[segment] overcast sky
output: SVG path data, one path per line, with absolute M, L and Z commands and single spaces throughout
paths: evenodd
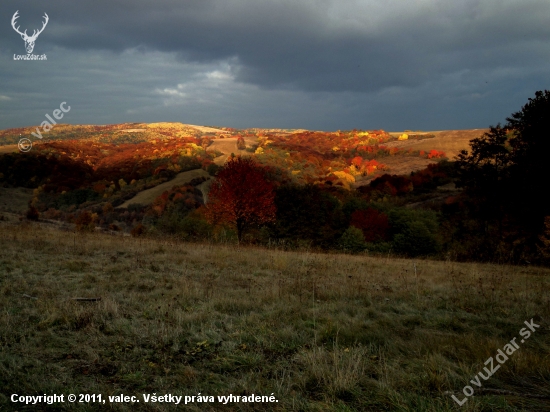
M 65 100 L 72 108 L 62 121 L 75 124 L 176 121 L 185 123 L 232 127 L 301 128 L 320 130 L 383 129 L 388 131 L 484 128 L 503 121 L 539 90 L 550 89 L 550 0 L 165 0 L 25 1 L 3 0 L 0 4 L 0 129 L 39 124 Z M 14 54 L 26 54 L 24 42 L 11 26 L 12 15 L 19 9 L 19 29 L 30 34 L 41 27 L 44 12 L 49 15 L 49 23 L 37 39 L 33 54 L 47 54 L 47 61 L 14 61 Z

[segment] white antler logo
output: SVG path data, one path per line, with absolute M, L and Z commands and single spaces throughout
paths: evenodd
M 16 20 L 19 18 L 18 11 L 16 11 L 12 18 L 11 24 L 13 28 L 17 33 L 21 35 L 22 38 L 25 42 L 25 46 L 28 54 L 32 53 L 34 48 L 36 39 L 46 26 L 49 20 L 48 14 L 44 13 L 44 18 L 45 20 L 41 29 L 39 30 L 34 30 L 33 35 L 28 37 L 26 30 L 22 33 L 19 29 L 19 26 L 16 27 Z

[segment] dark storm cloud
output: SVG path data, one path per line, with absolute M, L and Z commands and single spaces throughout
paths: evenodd
M 493 66 L 515 60 L 518 65 L 528 65 L 549 57 L 550 26 L 547 20 L 550 15 L 550 3 L 546 1 L 466 1 L 455 4 L 445 1 L 404 2 L 334 1 L 242 1 L 213 0 L 148 2 L 128 0 L 87 2 L 59 1 L 47 5 L 41 1 L 26 2 L 21 18 L 32 27 L 31 16 L 36 25 L 40 23 L 41 10 L 47 8 L 52 19 L 47 38 L 48 43 L 76 50 L 103 49 L 117 51 L 140 46 L 148 49 L 179 53 L 186 58 L 201 61 L 217 60 L 237 56 L 243 68 L 237 79 L 271 87 L 285 86 L 308 90 L 339 91 L 370 91 L 389 86 L 414 86 L 445 71 Z M 521 50 L 536 48 L 526 56 L 507 53 L 509 47 Z M 3 2 L 2 15 L 9 15 L 13 6 L 12 2 Z M 20 48 L 20 42 L 12 40 L 10 46 Z M 2 27 L 9 34 L 10 27 Z
M 283 127 L 301 118 L 311 127 L 315 124 L 327 126 L 326 115 L 316 116 L 301 104 L 321 100 L 323 104 L 315 103 L 318 113 L 336 113 L 330 125 L 340 128 L 342 124 L 370 118 L 368 113 L 375 113 L 385 127 L 420 121 L 424 128 L 429 121 L 450 121 L 449 127 L 457 127 L 461 115 L 465 127 L 486 125 L 508 114 L 538 89 L 550 87 L 550 24 L 550 1 L 468 0 L 460 2 L 441 0 L 398 1 L 340 0 L 241 0 L 141 1 L 137 0 L 78 2 L 64 0 L 48 3 L 36 0 L 0 2 L 0 52 L 6 60 L 14 53 L 24 54 L 23 42 L 9 24 L 12 14 L 19 9 L 21 28 L 39 28 L 44 11 L 50 16 L 50 23 L 37 42 L 37 53 L 47 53 L 66 63 L 65 67 L 48 62 L 33 79 L 28 69 L 13 70 L 14 61 L 5 61 L 0 68 L 0 95 L 0 108 L 17 97 L 8 93 L 9 83 L 25 75 L 29 85 L 38 86 L 39 80 L 46 95 L 60 88 L 83 98 L 102 89 L 103 104 L 92 111 L 108 110 L 122 118 L 131 113 L 159 112 L 158 103 L 162 101 L 165 113 L 195 102 L 203 111 L 209 108 L 223 118 L 242 124 L 251 115 L 227 106 L 224 111 L 219 102 L 227 100 L 251 109 L 255 119 L 269 119 Z M 258 106 L 263 94 L 272 98 L 274 107 L 290 100 L 298 112 L 291 114 L 281 109 L 263 113 Z M 109 78 L 124 86 L 124 96 L 101 86 Z M 224 81 L 213 86 L 214 77 L 203 77 L 224 65 Z M 220 99 L 200 100 L 201 88 L 211 91 L 215 87 Z M 122 58 L 128 49 L 142 53 L 142 59 L 157 59 L 146 64 L 138 58 Z M 88 67 L 97 65 L 93 58 L 110 59 L 98 72 L 89 73 Z M 130 108 L 143 99 L 141 108 Z M 147 70 L 163 74 L 156 77 Z M 509 105 L 499 99 L 508 97 Z

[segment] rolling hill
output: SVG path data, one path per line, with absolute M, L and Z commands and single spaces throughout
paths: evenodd
M 452 158 L 462 149 L 467 149 L 470 140 L 483 134 L 486 129 L 415 132 L 354 131 L 342 132 L 330 132 L 276 129 L 244 129 L 218 128 L 178 123 L 127 123 L 115 125 L 57 125 L 40 141 L 31 135 L 37 126 L 0 131 L 0 153 L 17 153 L 17 142 L 21 136 L 30 138 L 33 142 L 33 152 L 57 151 L 97 168 L 111 161 L 110 157 L 121 157 L 121 149 L 132 148 L 126 145 L 144 145 L 144 150 L 132 154 L 133 160 L 139 157 L 192 156 L 202 155 L 209 158 L 216 164 L 221 166 L 231 154 L 244 154 L 257 157 L 260 162 L 285 168 L 296 175 L 301 173 L 305 181 L 319 180 L 334 171 L 345 171 L 354 155 L 377 159 L 384 166 L 362 176 L 352 173 L 354 177 L 352 186 L 364 185 L 381 173 L 404 174 L 421 169 L 443 157 Z M 98 147 L 102 153 L 96 153 L 96 158 L 86 152 L 91 147 Z M 240 137 L 244 140 L 247 150 L 239 150 L 237 143 Z M 429 153 L 434 150 L 441 154 L 430 158 Z M 410 133 L 408 140 L 399 140 L 405 133 Z M 341 164 L 334 164 L 337 159 L 344 160 Z M 74 148 L 79 153 L 70 153 Z M 371 148 L 379 151 L 373 154 Z M 300 168 L 292 167 L 301 163 Z
M 4 187 L 0 194 L 0 210 L 22 210 L 22 199 L 30 200 L 33 195 L 15 188 L 23 186 L 29 188 L 41 187 L 43 191 L 65 192 L 85 187 L 123 209 L 132 203 L 148 205 L 165 191 L 176 185 L 183 185 L 197 177 L 208 177 L 208 165 L 222 166 L 231 155 L 252 156 L 262 165 L 284 170 L 292 180 L 299 184 L 312 183 L 331 184 L 350 189 L 366 185 L 384 173 L 404 175 L 420 170 L 445 158 L 453 158 L 461 149 L 467 149 L 470 140 L 483 134 L 485 129 L 409 132 L 363 131 L 359 130 L 330 132 L 286 129 L 238 129 L 163 122 L 165 123 L 128 123 L 112 125 L 57 125 L 39 141 L 34 136 L 37 126 L 0 131 L 0 152 L 13 159 L 0 172 L 0 182 Z M 42 156 L 47 160 L 64 163 L 65 172 L 50 176 L 48 170 L 36 168 L 46 160 L 32 162 L 12 172 L 13 164 L 33 156 Z M 16 144 L 21 135 L 33 139 L 33 148 L 29 154 L 20 155 Z M 198 186 L 205 198 L 211 181 Z M 81 175 L 81 179 L 71 180 L 72 175 Z M 51 165 L 57 171 L 60 165 Z

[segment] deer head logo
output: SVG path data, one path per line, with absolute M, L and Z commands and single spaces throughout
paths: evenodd
M 32 53 L 34 48 L 36 39 L 46 26 L 49 20 L 48 14 L 44 13 L 44 18 L 45 20 L 41 29 L 39 30 L 34 30 L 32 36 L 27 36 L 26 29 L 23 33 L 19 30 L 19 26 L 16 27 L 16 20 L 19 18 L 18 11 L 16 11 L 12 18 L 11 23 L 13 28 L 17 33 L 21 35 L 22 38 L 25 42 L 25 47 L 28 54 Z

